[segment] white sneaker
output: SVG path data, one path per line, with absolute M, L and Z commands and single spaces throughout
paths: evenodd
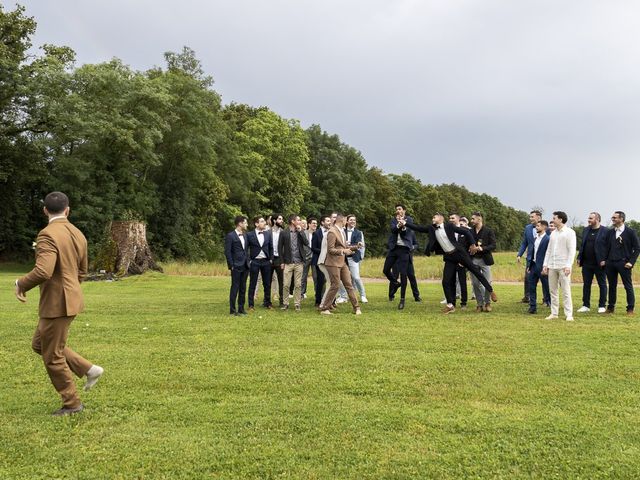
M 579 313 L 583 313 L 590 312 L 590 308 L 585 306 L 582 306 L 581 308 L 576 311 Z
M 307 298 L 307 294 L 305 292 L 303 295 L 302 293 L 302 298 L 305 299 Z
M 361 295 L 361 303 L 368 303 L 368 301 L 367 297 L 363 295 L 362 297 Z
M 342 297 L 338 297 L 336 300 L 336 304 L 340 304 L 348 302 L 347 301 L 347 299 Z
M 566 321 L 574 321 L 574 318 L 572 317 L 568 317 L 567 316 Z
M 546 320 L 551 320 L 556 319 L 559 317 L 556 315 L 551 314 L 550 316 L 549 314 L 549 316 L 544 319 Z
M 332 312 L 329 310 L 323 310 L 319 312 L 322 314 L 325 315 L 332 315 Z
M 354 313 L 356 315 L 361 315 L 362 313 L 360 308 L 357 308 Z
M 93 365 L 88 371 L 86 375 L 87 381 L 84 387 L 84 391 L 88 391 L 97 383 L 104 371 L 104 369 L 97 365 Z
M 440 304 L 447 304 L 447 300 L 445 299 L 441 301 L 440 300 Z
M 604 307 L 600 307 L 599 306 L 598 311 L 599 314 L 606 313 L 606 308 Z

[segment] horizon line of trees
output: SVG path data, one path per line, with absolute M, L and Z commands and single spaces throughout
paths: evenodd
M 315 124 L 304 130 L 298 121 L 284 118 L 268 108 L 233 103 L 224 105 L 191 48 L 165 53 L 165 66 L 136 72 L 116 58 L 107 62 L 77 66 L 72 48 L 44 45 L 40 56 L 29 55 L 36 23 L 20 5 L 11 11 L 0 9 L 0 201 L 4 205 L 0 221 L 0 259 L 30 258 L 32 241 L 46 222 L 42 214 L 42 198 L 51 190 L 63 191 L 70 197 L 73 222 L 85 233 L 94 251 L 104 241 L 105 231 L 112 220 L 139 220 L 147 223 L 148 240 L 155 255 L 162 259 L 176 258 L 198 260 L 221 258 L 224 233 L 233 228 L 234 215 L 268 215 L 273 212 L 314 216 L 333 211 L 356 214 L 371 256 L 383 254 L 395 203 L 404 203 L 418 223 L 428 223 L 436 210 L 468 215 L 477 210 L 484 214 L 486 223 L 496 231 L 499 250 L 517 249 L 528 214 L 503 204 L 494 196 L 475 193 L 458 184 L 428 185 L 408 173 L 394 174 L 369 166 L 361 153 Z

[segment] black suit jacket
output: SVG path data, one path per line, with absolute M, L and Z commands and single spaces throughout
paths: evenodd
M 245 247 L 243 247 L 239 237 L 235 230 L 226 235 L 225 240 L 225 255 L 229 269 L 234 269 L 243 270 L 247 268 L 249 264 L 248 249 L 248 241 L 245 233 L 245 240 Z
M 397 235 L 399 234 L 405 246 L 411 250 L 413 245 L 413 241 L 411 236 L 407 236 L 407 229 L 399 229 L 397 225 L 397 220 L 395 217 L 391 219 L 390 226 L 390 234 L 388 238 L 388 242 L 387 247 L 389 252 L 390 251 L 397 246 Z M 413 223 L 412 217 L 406 216 L 405 218 L 408 224 L 409 222 Z
M 622 246 L 624 257 L 624 261 L 634 265 L 640 253 L 640 243 L 636 231 L 625 225 L 625 229 L 620 236 L 622 239 Z M 620 241 L 616 237 L 614 228 L 610 228 L 607 239 L 605 243 L 606 246 L 605 251 L 604 261 L 608 261 L 611 257 L 613 248 L 615 248 L 615 243 Z
M 595 251 L 596 261 L 598 265 L 605 259 L 606 250 L 610 247 L 607 243 L 610 230 L 601 225 L 598 231 L 595 242 Z M 578 253 L 577 258 L 578 265 L 582 266 L 584 251 L 587 241 L 588 236 L 592 230 L 592 227 L 587 227 L 583 230 L 581 247 Z
M 466 251 L 465 244 L 465 240 L 467 245 L 474 243 L 474 240 L 470 230 L 466 228 L 457 227 L 450 223 L 446 222 L 440 227 L 444 229 L 449 240 L 456 249 L 462 250 Z M 406 226 L 411 229 L 420 232 L 427 233 L 429 237 L 425 251 L 426 256 L 430 256 L 432 252 L 436 254 L 445 254 L 436 237 L 436 230 L 434 225 L 423 226 L 407 222 Z M 464 237 L 464 241 L 457 240 L 455 236 L 456 232 Z
M 273 261 L 273 254 L 272 239 L 271 232 L 267 230 L 263 231 L 262 235 L 264 236 L 263 244 L 261 248 L 258 238 L 258 233 L 255 229 L 254 231 L 247 232 L 246 237 L 248 241 L 249 259 L 254 260 L 260 253 L 262 250 L 265 253 L 266 257 L 269 261 Z
M 482 258 L 485 264 L 489 266 L 495 264 L 492 254 L 492 252 L 496 250 L 497 244 L 495 234 L 493 230 L 483 225 L 483 226 L 478 233 L 473 227 L 471 231 L 474 238 L 474 244 L 477 244 L 477 240 L 482 239 L 482 251 L 471 256 L 474 258 Z
M 290 229 L 286 228 L 281 231 L 278 244 L 278 250 L 280 258 L 283 264 L 289 264 L 293 263 L 293 256 L 290 233 Z M 305 246 L 309 246 L 308 240 L 306 234 L 302 231 L 298 231 L 298 249 L 300 257 L 304 264 L 305 258 Z

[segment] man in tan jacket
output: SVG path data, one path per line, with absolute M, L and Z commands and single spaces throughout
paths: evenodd
M 353 307 L 354 314 L 359 315 L 362 313 L 360 309 L 355 291 L 352 285 L 351 276 L 346 260 L 346 256 L 352 255 L 360 246 L 356 245 L 351 247 L 347 246 L 344 228 L 345 218 L 342 214 L 337 214 L 335 223 L 329 230 L 327 234 L 327 255 L 324 264 L 330 278 L 330 286 L 323 298 L 323 303 L 320 307 L 321 314 L 331 314 L 331 304 L 339 289 L 341 280 L 346 290 Z
M 32 271 L 16 281 L 16 297 L 22 302 L 26 302 L 26 292 L 39 285 L 40 289 L 39 314 L 39 322 L 32 340 L 32 347 L 35 352 L 41 355 L 51 381 L 63 400 L 63 407 L 53 413 L 56 417 L 80 412 L 84 408 L 79 398 L 71 371 L 79 377 L 86 376 L 87 380 L 84 389 L 88 390 L 95 385 L 104 371 L 100 366 L 94 365 L 67 347 L 66 343 L 71 322 L 84 309 L 83 296 L 80 284 L 87 272 L 88 267 L 87 250 L 87 242 L 83 234 L 68 221 L 69 203 L 67 196 L 60 192 L 52 192 L 46 196 L 44 203 L 44 212 L 48 217 L 50 224 L 39 233 L 36 244 L 36 265 Z

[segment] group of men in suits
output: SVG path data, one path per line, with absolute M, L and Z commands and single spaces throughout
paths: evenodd
M 455 214 L 450 217 L 450 222 L 445 222 L 444 214 L 438 213 L 433 215 L 432 224 L 426 226 L 415 224 L 412 217 L 407 215 L 405 206 L 399 203 L 395 208 L 395 214 L 390 223 L 390 232 L 387 243 L 387 254 L 383 268 L 383 272 L 389 281 L 389 299 L 393 300 L 396 293 L 400 289 L 400 300 L 397 309 L 404 310 L 407 282 L 412 276 L 415 280 L 415 272 L 413 268 L 413 253 L 418 245 L 415 232 L 421 232 L 429 234 L 425 254 L 429 256 L 434 253 L 443 255 L 444 265 L 442 281 L 446 304 L 443 313 L 448 314 L 455 312 L 456 296 L 456 280 L 461 267 L 472 273 L 474 280 L 474 289 L 478 303 L 477 312 L 491 312 L 491 302 L 496 302 L 497 298 L 490 281 L 490 267 L 493 263 L 492 251 L 495 250 L 495 236 L 492 230 L 484 226 L 483 216 L 477 211 L 472 217 L 473 229 L 460 227 L 457 223 L 459 216 Z M 399 274 L 399 279 L 394 272 Z M 416 296 L 418 302 L 420 297 Z
M 632 270 L 640 252 L 640 243 L 634 230 L 625 226 L 625 214 L 621 211 L 614 212 L 611 218 L 612 226 L 608 229 L 601 224 L 601 215 L 597 212 L 591 212 L 588 217 L 588 225 L 583 231 L 581 243 L 578 250 L 575 232 L 567 226 L 567 214 L 561 211 L 554 212 L 552 222 L 543 221 L 540 210 L 532 210 L 529 215 L 530 223 L 525 227 L 522 241 L 517 256 L 518 263 L 526 251 L 525 295 L 522 301 L 529 304 L 529 313 L 533 314 L 537 313 L 537 297 L 536 293 L 538 281 L 542 283 L 543 303 L 551 308 L 551 312 L 547 319 L 556 319 L 559 313 L 559 290 L 562 290 L 564 312 L 567 320 L 573 321 L 573 306 L 571 296 L 571 275 L 574 259 L 582 270 L 583 285 L 582 298 L 582 305 L 576 312 L 585 313 L 591 311 L 591 292 L 594 276 L 599 288 L 598 313 L 614 313 L 616 304 L 618 276 L 621 278 L 626 292 L 627 302 L 626 310 L 628 315 L 634 315 L 635 297 L 632 281 Z
M 254 309 L 258 277 L 262 279 L 264 291 L 263 306 L 269 309 L 273 308 L 271 282 L 274 277 L 279 285 L 278 292 L 281 310 L 288 310 L 292 291 L 295 311 L 300 311 L 309 267 L 312 271 L 316 307 L 324 314 L 330 314 L 335 308 L 338 291 L 342 289 L 352 304 L 354 313 L 361 314 L 360 305 L 351 280 L 356 283 L 362 302 L 367 301 L 359 273 L 359 263 L 362 259 L 364 245 L 362 232 L 355 228 L 356 215 L 345 216 L 337 212 L 330 215 L 321 215 L 319 227 L 317 218 L 311 217 L 306 222 L 308 229 L 303 228 L 303 222 L 298 215 L 289 215 L 287 228 L 282 228 L 279 213 L 271 216 L 271 230 L 263 216 L 254 217 L 254 230 L 247 233 L 247 218 L 241 215 L 235 218 L 235 229 L 227 234 L 225 241 L 225 255 L 231 275 L 231 284 L 229 302 L 231 315 L 245 315 L 246 283 L 249 276 L 248 304 L 250 310 Z

